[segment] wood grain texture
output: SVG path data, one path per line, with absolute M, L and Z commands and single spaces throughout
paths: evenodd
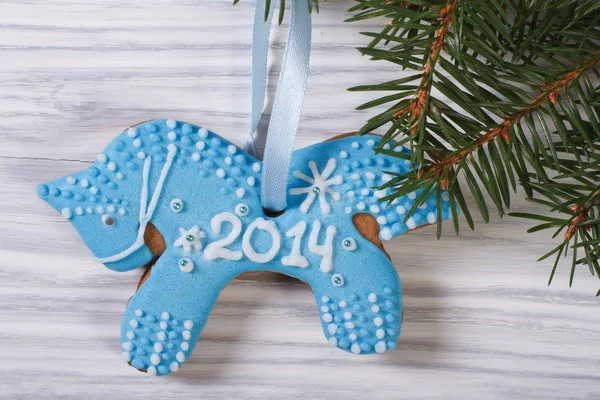
M 119 360 L 119 323 L 127 300 L 134 291 L 142 270 L 119 274 L 97 265 L 70 224 L 35 197 L 35 184 L 82 169 L 122 129 L 143 120 L 170 117 L 205 125 L 237 144 L 243 144 L 249 119 L 250 60 L 253 1 L 243 0 L 234 8 L 230 1 L 186 0 L 0 0 L 0 386 L 0 398 L 13 399 L 211 399 L 355 399 L 367 397 L 379 399 L 597 399 L 600 392 L 600 301 L 593 297 L 597 283 L 583 267 L 576 275 L 574 288 L 568 290 L 566 269 L 558 271 L 553 287 L 546 286 L 550 266 L 534 260 L 550 248 L 544 235 L 526 235 L 527 221 L 500 218 L 456 238 L 445 224 L 447 235 L 437 242 L 433 228 L 405 234 L 385 246 L 402 278 L 405 304 L 403 330 L 398 350 L 382 356 L 355 357 L 332 347 L 323 338 L 312 294 L 302 283 L 268 274 L 248 275 L 227 286 L 210 318 L 194 355 L 178 373 L 159 380 L 140 373 Z M 302 147 L 360 127 L 368 113 L 352 111 L 355 106 L 369 99 L 369 95 L 344 91 L 349 86 L 396 78 L 403 74 L 391 64 L 369 62 L 353 49 L 367 40 L 356 33 L 367 26 L 341 24 L 350 0 L 322 2 L 321 13 L 314 18 L 312 68 L 296 147 Z M 286 23 L 273 31 L 271 75 L 278 74 Z M 532 205 L 515 199 L 514 211 L 532 210 Z

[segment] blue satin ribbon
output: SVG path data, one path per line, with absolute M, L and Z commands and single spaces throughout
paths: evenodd
M 267 136 L 262 169 L 261 190 L 261 201 L 264 208 L 273 212 L 283 211 L 286 207 L 288 173 L 303 102 L 309 68 L 312 22 L 307 0 L 292 0 L 289 33 L 278 86 L 275 97 Z M 266 86 L 267 56 L 269 34 L 274 7 L 272 3 L 267 22 L 264 21 L 265 0 L 257 0 L 254 23 L 253 48 L 252 110 L 250 135 L 244 149 L 256 156 L 256 150 L 253 137 L 263 111 Z

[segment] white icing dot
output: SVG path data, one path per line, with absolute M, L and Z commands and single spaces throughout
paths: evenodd
M 390 229 L 386 227 L 381 230 L 380 235 L 383 240 L 388 241 L 386 240 L 391 240 L 393 236 L 391 231 Z
M 107 169 L 110 171 L 115 171 L 116 169 L 116 164 L 112 161 L 107 164 Z
M 376 337 L 379 339 L 383 339 L 385 335 L 385 333 L 384 329 L 380 329 L 382 328 L 378 329 L 377 329 L 376 333 Z
M 80 181 L 80 186 L 84 188 L 87 188 L 89 185 L 89 181 L 85 178 Z
M 372 213 L 378 213 L 380 212 L 380 208 L 376 205 L 371 205 L 369 208 Z
M 146 156 L 145 152 L 141 151 L 137 153 L 137 157 L 140 159 L 144 159 Z
M 201 138 L 205 139 L 208 135 L 208 132 L 206 128 L 200 128 L 198 132 L 198 134 Z
M 370 191 L 368 191 L 370 190 L 365 188 L 361 190 L 361 195 L 366 196 L 368 195 Z
M 120 215 L 125 215 L 126 212 L 125 209 L 121 208 L 119 208 L 118 213 Z
M 256 172 L 260 172 L 261 168 L 261 167 L 260 163 L 256 162 L 252 165 L 252 168 L 255 173 Z
M 346 214 L 350 214 L 352 210 L 351 207 L 347 206 L 349 207 L 345 207 L 344 211 Z
M 405 207 L 404 207 L 400 205 L 396 207 L 396 211 L 400 214 L 403 215 L 406 211 Z
M 131 340 L 133 340 L 135 337 L 135 333 L 132 331 L 128 331 L 126 334 L 127 338 Z
M 348 157 L 348 153 L 344 150 L 342 150 L 339 154 L 342 159 L 346 159 Z
M 328 303 L 330 301 L 329 297 L 325 296 L 323 296 L 321 300 L 322 300 L 323 303 Z
M 382 177 L 382 181 L 385 183 L 389 181 L 393 178 L 391 175 L 387 174 L 383 174 Z
M 378 353 L 382 353 L 386 351 L 386 343 L 383 341 L 379 341 L 375 346 L 375 351 Z
M 106 209 L 107 211 L 113 213 L 111 212 L 115 212 L 115 206 L 113 205 L 108 205 Z M 140 316 L 142 315 L 138 315 L 136 311 L 136 315 Z
M 204 141 L 198 141 L 195 146 L 198 150 L 202 150 L 204 149 L 206 145 Z
M 180 344 L 180 348 L 185 351 L 187 351 L 189 348 L 189 343 L 187 342 L 183 342 Z
M 338 325 L 334 324 L 329 324 L 327 328 L 329 333 L 332 335 L 335 334 L 338 328 Z
M 92 194 L 97 194 L 98 192 L 98 188 L 94 186 L 93 186 L 89 189 Z
M 344 308 L 348 306 L 347 302 L 344 300 L 343 300 L 339 302 L 339 307 Z
M 199 153 L 198 152 L 194 152 L 192 155 L 192 159 L 195 161 L 199 161 L 200 159 L 201 158 Z
M 66 182 L 69 184 L 74 185 L 76 183 L 76 179 L 72 176 L 70 176 L 66 178 Z
M 238 198 L 242 198 L 244 196 L 245 192 L 246 191 L 242 188 L 238 188 L 236 191 L 236 195 Z
M 361 349 L 358 343 L 354 343 L 353 345 L 352 343 L 351 349 L 352 353 L 356 354 L 360 354 L 361 350 Z
M 95 209 L 95 210 L 98 214 L 102 214 L 104 211 L 104 207 L 100 206 L 97 206 Z
M 177 139 L 177 135 L 174 131 L 170 131 L 167 135 L 168 139 L 172 141 L 175 141 Z
M 133 328 L 137 328 L 139 324 L 137 320 L 133 319 L 129 321 L 129 325 Z
M 220 168 L 216 170 L 216 173 L 217 177 L 222 178 L 225 176 L 225 171 L 221 168 Z
M 320 307 L 320 310 L 324 313 L 325 313 L 329 312 L 329 307 L 324 305 Z
M 163 321 L 159 324 L 161 328 L 161 329 L 166 330 L 168 328 L 168 324 L 164 321 Z
M 426 203 L 422 203 L 422 204 L 418 206 L 418 209 L 427 209 L 428 205 Z
M 366 142 L 368 146 L 372 146 L 371 147 L 375 146 L 375 140 L 371 139 Z
M 373 305 L 371 308 L 372 312 L 377 313 L 381 310 L 380 309 L 378 305 Z
M 129 341 L 127 342 L 122 343 L 122 346 L 124 350 L 131 351 L 133 349 L 133 345 L 132 342 Z
M 158 365 L 160 362 L 160 356 L 157 354 L 155 353 L 151 355 L 150 360 L 153 365 Z
M 232 145 L 229 145 L 227 148 L 228 152 L 231 154 L 235 154 L 237 150 L 236 146 Z
M 132 127 L 127 130 L 127 135 L 131 138 L 135 138 L 138 134 L 138 130 L 134 127 Z
M 447 191 L 443 191 L 445 192 L 442 192 L 441 196 L 443 201 L 449 201 L 449 193 Z
M 370 172 L 366 172 L 365 175 L 367 178 L 372 180 L 375 179 L 375 175 L 374 173 L 369 171 Z
M 182 332 L 182 336 L 185 340 L 189 340 L 191 338 L 191 334 L 189 330 L 185 330 Z
M 124 175 L 120 172 L 115 175 L 116 179 L 120 180 L 124 179 Z
M 157 338 L 162 341 L 165 341 L 166 339 L 166 333 L 163 331 L 161 331 L 157 333 Z
M 356 204 L 356 208 L 361 211 L 365 209 L 365 203 L 363 202 L 359 202 Z
M 228 165 L 232 165 L 233 161 L 231 157 L 226 157 L 224 160 L 225 164 Z
M 351 179 L 355 180 L 359 180 L 360 179 L 360 175 L 358 173 L 354 173 L 350 175 Z
M 369 294 L 368 298 L 369 302 L 374 303 L 377 301 L 377 295 L 374 293 L 370 293 L 372 294 Z
M 155 366 L 149 366 L 147 369 L 147 371 L 148 375 L 152 376 L 156 376 L 157 374 L 157 370 Z
M 189 330 L 190 329 L 192 329 L 194 325 L 193 321 L 189 320 L 186 320 L 184 323 L 184 327 Z
M 166 122 L 167 127 L 171 128 L 169 129 L 174 129 L 176 127 L 177 123 L 176 121 L 172 119 L 168 119 Z
M 375 197 L 378 199 L 382 198 L 387 195 L 386 194 L 385 190 L 378 190 L 374 192 Z
M 93 209 L 90 207 L 88 207 L 87 206 L 86 211 L 88 214 L 92 214 L 93 213 Z
M 361 146 L 360 145 L 358 142 L 354 141 L 353 143 L 352 141 L 351 147 L 355 149 L 357 149 Z
M 344 318 L 348 320 L 352 318 L 352 313 L 348 312 L 345 312 L 343 315 Z
M 378 224 L 383 225 L 387 224 L 387 218 L 384 216 L 379 216 L 378 218 L 377 216 L 376 222 L 377 220 Z
M 102 153 L 98 155 L 97 158 L 98 161 L 103 164 L 107 162 L 108 158 L 106 154 Z
M 253 176 L 249 176 L 247 179 L 247 184 L 252 187 L 255 185 L 255 178 Z
M 428 223 L 432 224 L 436 222 L 437 218 L 436 219 L 436 214 L 432 213 L 434 212 L 429 212 L 427 215 L 427 219 Z
M 70 219 L 72 216 L 72 210 L 69 208 L 63 208 L 61 211 L 62 216 L 67 219 Z
M 350 333 L 348 337 L 349 337 L 349 339 L 353 341 L 357 340 L 357 336 L 356 333 Z
M 83 215 L 84 211 L 82 207 L 78 207 L 75 209 L 75 213 L 78 215 Z
M 322 315 L 322 319 L 323 321 L 328 323 L 332 321 L 333 319 L 331 314 L 330 313 L 326 313 Z
M 154 346 L 154 351 L 158 353 L 162 352 L 163 350 L 163 345 L 160 343 L 155 343 Z
M 125 351 L 121 353 L 121 356 L 123 361 L 126 362 L 130 362 L 131 360 L 131 354 L 129 352 Z
M 392 146 L 388 143 L 384 144 L 383 148 L 386 149 L 390 149 L 391 147 Z
M 178 371 L 179 367 L 179 364 L 176 362 L 172 362 L 169 367 L 169 368 L 171 372 L 175 372 Z
M 176 355 L 176 360 L 181 363 L 183 363 L 185 360 L 185 354 L 182 352 L 178 352 Z
M 375 317 L 373 321 L 376 326 L 382 326 L 383 324 L 383 319 L 380 317 Z
M 162 319 L 167 320 L 169 320 L 170 316 L 168 312 L 163 312 L 161 315 Z
M 336 337 L 333 336 L 328 339 L 329 343 L 330 343 L 335 346 L 337 346 L 338 341 Z
M 355 324 L 351 322 L 345 322 L 344 327 L 345 325 L 345 328 L 349 329 L 353 329 L 355 328 Z
M 137 138 L 133 140 L 133 146 L 136 148 L 140 148 L 142 145 L 141 139 Z
M 408 194 L 407 193 L 407 197 L 410 199 L 415 199 L 417 195 L 416 196 L 416 192 L 412 192 Z
M 407 220 L 406 225 L 409 229 L 415 229 L 416 227 L 416 223 L 412 217 L 411 217 Z

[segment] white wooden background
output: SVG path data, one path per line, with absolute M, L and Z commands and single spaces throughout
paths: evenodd
M 550 265 L 534 260 L 550 248 L 545 235 L 526 235 L 527 221 L 493 218 L 493 223 L 436 241 L 434 229 L 423 229 L 394 240 L 386 246 L 403 280 L 405 316 L 399 350 L 382 356 L 356 357 L 330 346 L 323 337 L 311 291 L 297 281 L 262 275 L 235 281 L 223 292 L 191 360 L 177 373 L 165 378 L 151 378 L 120 361 L 119 326 L 124 307 L 142 271 L 118 274 L 96 264 L 70 224 L 35 196 L 35 184 L 80 170 L 121 130 L 142 120 L 170 117 L 201 124 L 242 145 L 248 125 L 252 0 L 243 0 L 234 8 L 229 0 L 0 0 L 0 399 L 183 399 L 187 398 L 258 399 L 402 399 L 545 399 L 562 398 L 597 399 L 600 392 L 600 301 L 594 297 L 598 283 L 583 267 L 568 290 L 566 267 L 558 272 L 553 287 L 546 286 Z M 350 86 L 402 76 L 395 66 L 362 59 L 353 47 L 367 43 L 357 32 L 377 23 L 341 24 L 351 0 L 322 2 L 321 13 L 314 18 L 312 67 L 297 144 L 298 148 L 359 127 L 368 114 L 352 110 L 369 96 L 344 91 Z M 273 75 L 278 72 L 287 25 L 273 31 Z M 515 211 L 532 210 L 525 201 L 514 201 Z

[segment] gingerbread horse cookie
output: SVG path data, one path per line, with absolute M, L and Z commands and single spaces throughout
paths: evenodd
M 152 269 L 152 273 L 129 302 L 122 322 L 121 341 L 123 359 L 134 367 L 152 374 L 164 375 L 177 370 L 191 355 L 220 292 L 233 279 L 244 272 L 273 271 L 299 279 L 309 284 L 314 292 L 324 333 L 331 344 L 355 354 L 381 353 L 395 348 L 401 329 L 402 307 L 400 280 L 387 255 L 359 232 L 353 222 L 353 216 L 365 213 L 373 215 L 380 227 L 379 237 L 385 241 L 422 225 L 437 222 L 435 195 L 404 223 L 405 214 L 411 207 L 418 193 L 399 198 L 389 207 L 379 201 L 387 191 L 375 189 L 392 177 L 387 174 L 407 171 L 408 161 L 372 152 L 381 139 L 375 136 L 345 137 L 307 147 L 293 153 L 288 184 L 287 208 L 282 215 L 270 218 L 263 213 L 260 198 L 261 162 L 207 129 L 173 120 L 156 120 L 130 128 L 113 140 L 92 166 L 78 173 L 38 186 L 37 193 L 73 224 L 98 261 L 115 271 L 126 271 L 148 264 L 154 256 L 144 240 L 146 229 L 152 224 L 165 239 L 166 248 Z M 443 219 L 451 218 L 447 194 L 442 193 Z

